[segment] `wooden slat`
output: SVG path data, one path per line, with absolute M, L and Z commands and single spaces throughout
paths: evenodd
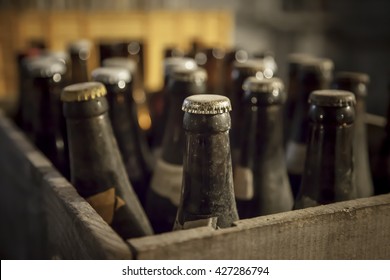
M 205 228 L 187 230 L 186 232 L 174 232 L 151 237 L 128 240 L 137 259 L 390 259 L 390 194 L 385 195 L 322 206 L 250 219 L 238 221 L 235 227 L 215 231 Z
M 132 257 L 128 246 L 101 218 L 84 199 L 79 196 L 73 186 L 56 171 L 48 160 L 27 141 L 24 136 L 0 111 L 0 222 L 2 226 L 0 235 L 1 257 L 6 259 L 53 258 L 76 259 L 128 259 Z

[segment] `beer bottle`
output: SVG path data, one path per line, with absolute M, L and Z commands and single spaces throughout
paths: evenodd
M 243 101 L 244 91 L 242 87 L 244 82 L 248 77 L 255 76 L 259 78 L 264 78 L 264 65 L 261 59 L 249 59 L 244 62 L 240 62 L 234 63 L 233 68 L 232 76 L 233 82 L 233 89 L 229 97 L 231 101 L 233 109 L 231 115 L 232 114 L 231 142 L 233 166 L 239 158 L 239 153 L 241 141 L 241 127 L 243 115 Z
M 385 133 L 384 137 L 381 141 L 378 153 L 374 156 L 373 163 L 373 174 L 375 193 L 376 195 L 388 193 L 390 192 L 390 94 L 389 97 L 387 112 L 387 122 L 385 128 Z M 390 83 L 388 86 L 389 95 L 390 93 Z
M 108 114 L 108 103 L 105 97 L 106 90 L 103 84 L 96 82 L 85 82 L 64 87 L 61 97 L 63 104 L 63 111 L 66 118 L 70 156 L 71 176 L 71 181 L 81 196 L 85 198 L 107 223 L 124 239 L 139 236 L 151 235 L 153 231 L 128 179 L 112 129 Z
M 88 61 L 90 57 L 91 52 L 92 44 L 89 40 L 79 40 L 71 43 L 68 47 L 68 51 L 70 55 L 71 65 L 71 83 L 77 83 L 86 82 L 89 80 L 88 71 Z
M 184 112 L 183 125 L 185 132 L 185 144 L 183 164 L 183 177 L 180 204 L 175 223 L 175 229 L 184 229 L 192 226 L 191 224 L 202 222 L 214 225 L 217 228 L 226 228 L 231 226 L 234 221 L 238 220 L 238 215 L 234 195 L 231 155 L 229 137 L 229 131 L 231 124 L 229 111 L 231 110 L 231 105 L 229 99 L 223 96 L 210 94 L 205 94 L 191 96 L 185 99 L 182 108 Z
M 286 157 L 288 174 L 294 197 L 297 195 L 301 182 L 302 173 L 303 173 L 307 146 L 306 144 L 308 133 L 308 112 L 309 108 L 308 99 L 312 91 L 316 90 L 329 88 L 331 81 L 333 66 L 333 62 L 328 59 L 314 58 L 306 61 L 302 61 L 298 68 L 298 94 L 297 101 L 295 106 L 294 115 L 292 123 L 292 128 L 287 146 Z
M 182 67 L 190 69 L 194 69 L 198 67 L 194 59 L 186 57 L 169 57 L 164 60 L 163 64 L 164 80 L 164 84 L 162 90 L 157 92 L 153 93 L 150 99 L 150 104 L 152 120 L 153 128 L 153 141 L 152 145 L 154 149 L 159 149 L 161 146 L 163 136 L 165 132 L 165 128 L 167 121 L 168 115 L 170 110 L 169 103 L 170 100 L 168 90 L 167 88 L 170 75 L 176 67 Z
M 248 58 L 248 54 L 245 50 L 237 48 L 238 49 L 232 49 L 227 51 L 224 58 L 223 65 L 223 95 L 227 96 L 231 96 L 233 88 L 233 82 L 232 77 L 233 65 L 236 63 L 240 63 L 245 62 Z
M 185 98 L 191 95 L 204 93 L 206 89 L 206 81 L 207 75 L 204 69 L 199 68 L 193 69 L 188 69 L 181 67 L 177 67 L 172 73 L 168 85 L 167 90 L 170 100 L 170 108 L 163 140 L 161 157 L 157 161 L 152 179 L 147 201 L 146 211 L 156 232 L 162 232 L 171 231 L 173 227 L 177 210 L 179 204 L 183 173 L 184 132 L 182 124 L 184 112 L 181 111 L 181 107 Z
M 374 193 L 374 189 L 370 170 L 368 150 L 366 127 L 365 121 L 366 109 L 365 99 L 367 94 L 367 86 L 369 82 L 369 76 L 363 73 L 351 72 L 340 72 L 336 74 L 333 85 L 335 89 L 345 90 L 354 93 L 356 101 L 355 112 L 356 115 L 354 129 L 354 151 L 355 167 L 354 171 L 356 176 L 356 180 L 357 194 L 359 198 L 372 196 Z
M 37 147 L 50 159 L 53 164 L 65 177 L 69 178 L 69 165 L 66 136 L 65 121 L 62 113 L 60 97 L 61 91 L 66 82 L 65 80 L 66 68 L 65 64 L 51 57 L 42 56 L 30 61 L 27 66 L 29 75 L 31 78 L 32 86 L 29 90 L 29 94 L 31 99 L 30 109 L 33 127 L 32 134 L 32 138 Z
M 357 192 L 355 184 L 354 170 L 353 147 L 355 112 L 355 98 L 352 92 L 337 90 L 318 90 L 311 93 L 309 101 L 310 105 L 309 116 L 310 121 L 308 143 L 304 172 L 302 178 L 302 185 L 294 206 L 295 209 L 310 207 L 318 205 L 353 199 L 357 198 Z
M 216 48 L 207 48 L 195 54 L 195 60 L 199 66 L 203 67 L 206 70 L 208 78 L 207 83 L 207 91 L 212 93 L 221 94 L 223 91 L 223 65 L 225 53 L 222 49 Z
M 109 106 L 109 116 L 111 121 L 114 134 L 116 138 L 129 179 L 141 203 L 144 204 L 147 190 L 149 186 L 152 170 L 152 156 L 146 141 L 141 132 L 138 123 L 135 105 L 132 94 L 132 77 L 129 71 L 123 68 L 105 67 L 95 69 L 92 73 L 92 79 L 105 85 L 107 92 L 107 98 Z
M 266 79 L 258 79 L 255 77 L 249 77 L 244 84 L 245 93 L 243 126 L 241 131 L 243 135 L 246 135 L 241 143 L 241 150 L 240 157 L 234 169 L 234 185 L 238 211 L 241 218 L 248 218 L 291 210 L 293 206 L 293 198 L 286 168 L 283 140 L 283 105 L 286 98 L 283 85 L 280 79 L 276 78 Z

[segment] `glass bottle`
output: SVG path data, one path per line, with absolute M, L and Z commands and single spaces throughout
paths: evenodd
M 146 211 L 156 232 L 164 232 L 172 230 L 174 223 L 180 198 L 180 191 L 182 183 L 183 169 L 184 131 L 182 127 L 182 123 L 184 112 L 180 109 L 185 98 L 191 95 L 204 93 L 206 90 L 206 83 L 207 75 L 204 69 L 198 68 L 195 69 L 177 68 L 172 72 L 168 85 L 167 90 L 170 100 L 170 109 L 168 115 L 166 128 L 163 139 L 161 156 L 157 161 L 152 179 L 147 201 Z
M 288 174 L 294 197 L 296 197 L 297 194 L 301 185 L 301 178 L 303 173 L 307 147 L 306 145 L 308 134 L 308 114 L 309 108 L 308 99 L 312 91 L 316 90 L 329 88 L 331 83 L 333 67 L 333 62 L 328 59 L 313 58 L 309 60 L 302 62 L 297 69 L 298 73 L 298 90 L 297 88 L 298 95 L 291 127 L 291 131 L 289 139 L 287 143 L 286 156 Z
M 77 83 L 86 82 L 89 80 L 88 71 L 88 63 L 90 56 L 91 52 L 92 44 L 89 40 L 79 40 L 71 43 L 68 47 L 68 51 L 70 55 L 71 65 L 71 83 Z
M 357 193 L 359 198 L 372 196 L 374 193 L 374 189 L 370 170 L 368 150 L 366 127 L 365 121 L 366 109 L 365 99 L 367 94 L 367 88 L 369 81 L 369 77 L 367 74 L 354 72 L 338 72 L 335 76 L 333 87 L 336 89 L 345 90 L 354 93 L 356 101 L 355 112 L 356 118 L 355 116 L 354 134 L 354 149 L 355 169 Z
M 133 99 L 132 92 L 132 77 L 129 71 L 124 68 L 106 67 L 102 67 L 94 70 L 91 75 L 93 80 L 104 84 L 107 91 L 107 98 L 109 106 L 109 116 L 111 121 L 114 134 L 116 138 L 129 179 L 141 203 L 144 204 L 153 168 L 153 159 L 146 141 L 139 127 L 137 118 L 136 105 Z
M 66 136 L 65 120 L 62 114 L 62 105 L 60 99 L 61 90 L 66 83 L 65 77 L 66 73 L 66 68 L 65 64 L 51 57 L 42 56 L 30 61 L 27 65 L 28 74 L 31 78 L 30 99 L 30 114 L 33 126 L 32 133 L 32 138 L 37 147 L 48 157 L 56 168 L 67 178 L 69 178 L 69 163 Z
M 238 161 L 241 141 L 241 129 L 243 114 L 243 101 L 244 91 L 242 87 L 244 82 L 248 77 L 255 76 L 259 78 L 264 78 L 264 65 L 261 59 L 249 59 L 243 62 L 238 62 L 234 63 L 232 73 L 231 73 L 233 81 L 233 89 L 230 96 L 228 96 L 231 102 L 233 109 L 231 113 L 231 118 L 232 125 L 230 137 L 231 137 L 231 143 L 233 166 Z
M 239 49 L 234 49 L 228 50 L 225 54 L 224 60 L 223 63 L 223 95 L 227 96 L 231 96 L 233 88 L 233 84 L 232 75 L 233 67 L 235 63 L 240 63 L 245 62 L 248 58 L 248 54 L 245 50 L 241 49 L 237 48 Z
M 283 105 L 286 98 L 282 81 L 278 78 L 264 79 L 258 79 L 255 77 L 249 77 L 244 84 L 245 93 L 243 126 L 241 131 L 243 135 L 246 135 L 241 143 L 241 150 L 240 157 L 234 169 L 234 185 L 238 211 L 241 218 L 248 218 L 291 210 L 293 206 L 293 198 L 286 168 L 283 140 Z
M 194 59 L 186 57 L 168 57 L 163 61 L 164 83 L 163 88 L 159 91 L 152 94 L 150 100 L 151 115 L 152 119 L 153 128 L 152 136 L 153 134 L 153 141 L 152 145 L 154 149 L 157 149 L 157 157 L 161 146 L 167 120 L 170 109 L 169 100 L 170 102 L 169 94 L 167 88 L 170 76 L 173 71 L 176 67 L 182 67 L 190 69 L 194 69 L 198 67 Z
M 61 97 L 63 104 L 63 111 L 66 119 L 69 146 L 71 173 L 71 181 L 81 196 L 85 198 L 103 219 L 124 239 L 154 234 L 150 224 L 128 179 L 116 140 L 114 136 L 108 114 L 108 103 L 106 97 L 106 90 L 103 84 L 96 82 L 88 82 L 70 85 L 64 88 Z
M 238 215 L 234 195 L 231 154 L 230 148 L 229 131 L 231 124 L 229 111 L 231 111 L 231 105 L 228 98 L 220 95 L 206 94 L 191 96 L 185 99 L 182 108 L 184 112 L 183 125 L 185 132 L 185 144 L 183 164 L 183 177 L 180 204 L 175 223 L 175 229 L 184 229 L 192 226 L 191 224 L 201 221 L 208 221 L 217 228 L 226 228 L 232 226 L 233 222 L 238 220 Z
M 355 98 L 352 92 L 337 90 L 318 90 L 311 93 L 309 101 L 310 105 L 309 116 L 310 121 L 307 153 L 306 155 L 304 172 L 302 178 L 302 185 L 299 193 L 294 205 L 294 209 L 298 209 L 347 200 L 354 199 L 357 197 L 357 190 L 355 184 L 354 169 L 353 146 L 355 111 Z

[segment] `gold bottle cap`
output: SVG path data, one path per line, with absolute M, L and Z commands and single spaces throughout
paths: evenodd
M 232 110 L 231 104 L 229 98 L 221 95 L 209 94 L 200 94 L 196 95 L 193 95 L 186 98 L 183 103 L 182 108 L 184 112 L 195 114 L 220 114 L 228 112 Z
M 313 91 L 310 95 L 309 99 L 309 103 L 315 105 L 327 107 L 342 107 L 351 106 L 355 104 L 356 102 L 354 94 L 352 92 L 341 90 L 335 90 L 328 89 L 324 90 L 319 90 Z
M 87 82 L 83 83 L 79 83 L 67 86 L 63 90 L 61 94 L 61 101 L 66 102 L 79 102 L 91 100 L 95 99 L 106 95 L 107 93 L 105 86 L 99 82 Z
M 335 74 L 335 80 L 348 80 L 355 81 L 361 83 L 368 84 L 370 81 L 370 76 L 364 73 L 358 72 L 341 71 Z
M 133 74 L 135 73 L 137 69 L 137 65 L 135 61 L 133 59 L 122 57 L 113 57 L 105 59 L 102 61 L 102 65 L 105 67 L 118 67 L 125 68 Z

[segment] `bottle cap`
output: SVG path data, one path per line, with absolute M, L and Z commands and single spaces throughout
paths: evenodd
M 63 90 L 61 94 L 61 101 L 66 102 L 79 102 L 91 100 L 95 99 L 106 95 L 107 93 L 105 86 L 99 82 L 87 82 L 83 83 L 79 83 L 67 86 Z
M 89 52 L 92 46 L 92 42 L 89 40 L 85 39 L 81 39 L 81 40 L 74 41 L 69 44 L 68 47 L 69 51 L 73 53 L 88 52 Z
M 342 107 L 353 106 L 356 102 L 354 94 L 352 92 L 340 90 L 334 90 L 328 89 L 326 90 L 319 90 L 313 91 L 310 95 L 309 99 L 309 103 L 315 105 L 327 107 Z
M 135 73 L 137 69 L 137 65 L 135 61 L 133 59 L 122 57 L 113 57 L 105 59 L 102 61 L 102 65 L 105 67 L 116 67 L 125 68 L 133 74 Z
M 254 58 L 250 58 L 245 61 L 241 62 L 237 61 L 234 62 L 233 67 L 241 71 L 246 71 L 250 70 L 259 71 L 263 71 L 265 67 L 263 60 L 263 59 Z
M 220 114 L 228 112 L 232 110 L 231 105 L 229 98 L 221 95 L 209 94 L 199 94 L 197 95 L 193 95 L 186 98 L 183 103 L 182 108 L 184 112 L 195 114 Z
M 185 57 L 169 57 L 163 60 L 165 61 L 163 62 L 164 66 L 164 70 L 165 76 L 167 76 L 171 75 L 173 69 L 176 67 L 180 66 L 188 69 L 192 69 L 197 68 L 197 65 L 195 60 L 191 58 Z
M 313 60 L 314 58 L 312 55 L 303 53 L 290 53 L 287 58 L 288 63 L 291 64 L 301 64 L 306 62 L 307 61 Z
M 45 77 L 45 78 L 54 76 L 56 74 L 61 74 L 61 75 L 65 74 L 66 70 L 66 68 L 65 64 L 60 61 L 59 60 L 49 56 L 42 56 L 26 61 L 26 63 L 27 69 L 31 76 L 36 77 Z
M 353 82 L 368 84 L 370 81 L 370 79 L 368 75 L 364 73 L 356 72 L 341 71 L 341 72 L 336 73 L 335 78 L 336 82 L 342 80 L 347 80 Z
M 245 80 L 243 87 L 245 91 L 245 99 L 254 105 L 258 105 L 263 104 L 263 105 L 282 104 L 285 102 L 286 96 L 284 92 L 284 88 L 283 83 L 279 78 L 261 79 L 254 77 L 250 77 Z
M 118 84 L 118 86 L 122 86 L 119 84 L 127 83 L 131 82 L 131 76 L 130 71 L 124 68 L 114 67 L 101 67 L 92 71 L 91 76 L 92 76 L 92 80 L 103 83 L 104 84 L 108 84 L 113 85 Z
M 176 66 L 178 67 L 174 68 L 171 74 L 171 78 L 174 80 L 178 81 L 191 82 L 199 83 L 200 82 L 205 82 L 207 79 L 207 72 L 202 68 L 195 68 L 189 69 L 185 67 L 181 66 Z

